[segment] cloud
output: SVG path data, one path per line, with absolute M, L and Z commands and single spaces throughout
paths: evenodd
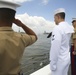
M 50 0 L 42 0 L 42 3 L 45 5 L 47 5 L 49 1 Z
M 26 13 L 24 14 L 16 15 L 16 18 L 20 19 L 22 22 L 34 31 L 38 34 L 39 33 L 43 33 L 44 31 L 49 32 L 51 32 L 55 25 L 54 24 L 54 23 L 47 20 L 42 17 L 36 16 L 31 16 Z M 23 32 L 22 28 L 20 28 L 15 25 L 14 24 L 13 28 L 15 31 L 19 31 L 19 28 L 21 32 Z

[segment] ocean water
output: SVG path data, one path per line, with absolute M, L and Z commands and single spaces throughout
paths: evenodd
M 21 62 L 22 71 L 24 75 L 28 75 L 39 69 L 43 67 L 49 63 L 49 58 L 50 44 L 50 38 L 47 38 L 48 34 L 40 34 L 42 35 L 38 35 L 38 40 L 36 41 L 37 42 L 32 45 L 26 48 L 23 55 Z

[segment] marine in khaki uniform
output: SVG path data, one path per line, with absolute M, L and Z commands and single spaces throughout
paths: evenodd
M 15 16 L 16 11 L 16 7 L 19 7 L 19 5 L 11 1 L 12 2 L 1 0 L 0 1 L 0 75 L 20 75 L 20 69 L 21 71 L 20 67 L 20 63 L 19 62 L 23 54 L 25 47 L 26 47 L 34 43 L 37 39 L 37 37 L 35 33 L 29 28 L 25 25 L 19 20 L 14 18 Z M 19 33 L 13 31 L 12 27 L 12 23 L 14 23 L 18 26 L 23 28 L 26 33 L 27 34 L 23 34 Z
M 73 18 L 72 24 L 74 28 L 74 32 L 72 36 L 72 37 L 74 48 L 73 54 L 76 55 L 76 18 Z

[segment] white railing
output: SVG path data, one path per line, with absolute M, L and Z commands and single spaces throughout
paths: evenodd
M 50 64 L 49 64 L 44 67 L 38 70 L 31 74 L 29 75 L 51 75 Z

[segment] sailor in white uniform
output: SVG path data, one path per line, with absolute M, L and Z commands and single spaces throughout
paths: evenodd
M 51 39 L 51 43 L 50 54 L 50 68 L 52 72 L 52 75 L 67 75 L 69 66 L 70 64 L 70 51 L 69 53 L 70 47 L 70 40 L 71 36 L 74 31 L 74 28 L 66 22 L 65 21 L 65 9 L 61 8 L 60 8 L 56 10 L 54 16 L 55 21 L 56 25 L 56 26 L 53 31 Z

